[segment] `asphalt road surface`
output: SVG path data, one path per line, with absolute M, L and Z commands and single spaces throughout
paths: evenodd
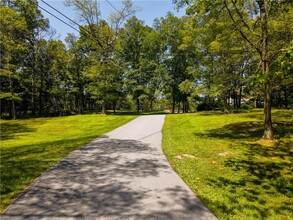
M 151 115 L 149 116 L 142 116 L 119 128 L 95 140 L 81 148 L 73 152 L 47 171 L 30 185 L 6 210 L 0 219 L 118 219 L 174 219 L 178 220 L 191 219 L 216 219 L 179 177 L 170 166 L 161 150 L 161 143 L 162 137 L 161 130 L 164 123 L 165 115 Z

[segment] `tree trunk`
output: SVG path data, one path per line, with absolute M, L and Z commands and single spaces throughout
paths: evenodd
M 261 52 L 262 64 L 262 73 L 265 78 L 264 89 L 264 131 L 263 138 L 266 139 L 273 139 L 273 133 L 271 115 L 271 99 L 272 93 L 270 79 L 269 74 L 268 53 L 269 48 L 268 47 L 268 11 L 269 9 L 268 0 L 261 0 L 263 1 L 259 1 L 260 9 L 261 26 L 262 34 L 262 48 Z
M 102 104 L 102 114 L 106 114 L 106 106 L 104 101 Z
M 288 102 L 287 93 L 286 86 L 284 86 L 284 104 L 286 109 L 288 109 Z
M 85 113 L 84 112 L 85 106 L 85 102 L 83 93 L 82 91 L 81 98 L 81 114 Z
M 77 68 L 77 79 L 79 91 L 79 93 L 77 97 L 78 99 L 78 110 L 80 114 L 82 114 L 84 110 L 84 99 L 83 90 L 84 92 L 83 86 L 82 84 L 79 70 Z
M 95 105 L 96 113 L 99 113 L 99 109 L 100 111 L 99 106 L 96 102 Z
M 223 101 L 224 113 L 230 113 L 228 108 L 228 104 L 227 97 L 224 97 Z
M 139 98 L 136 99 L 137 107 L 137 115 L 141 114 L 140 113 L 140 103 Z
M 234 90 L 233 93 L 233 109 L 236 110 L 237 110 L 237 106 L 238 108 L 237 104 L 238 100 L 237 102 L 237 94 Z
M 188 100 L 186 95 L 184 95 L 183 100 L 183 113 L 187 113 L 188 109 Z
M 34 80 L 34 76 L 32 76 L 32 82 L 31 86 L 32 92 L 31 97 L 31 101 L 32 107 L 31 105 L 32 109 L 32 115 L 35 115 L 35 108 L 34 93 L 34 87 L 35 89 Z
M 278 105 L 277 103 L 278 107 L 278 108 L 282 108 L 283 107 L 282 104 L 283 100 L 282 102 L 281 91 L 281 90 L 277 93 L 278 95 Z
M 44 106 L 43 103 L 44 105 L 43 100 L 43 92 L 44 82 L 44 78 L 43 74 L 41 74 L 40 78 L 41 82 L 40 80 L 39 96 L 39 116 L 43 116 L 43 108 Z M 43 71 L 41 68 L 40 72 L 42 73 Z
M 67 112 L 68 102 L 67 97 L 65 92 L 64 94 L 64 100 L 63 113 L 66 114 Z
M 151 98 L 150 103 L 150 110 L 152 113 L 153 109 L 153 100 Z
M 75 94 L 74 100 L 74 104 L 75 112 L 76 112 L 80 113 L 79 102 L 79 95 L 77 94 Z
M 238 103 L 238 107 L 240 110 L 241 106 L 242 92 L 242 84 L 240 87 L 239 96 Z
M 43 93 L 41 89 L 39 91 L 39 116 L 42 116 L 43 114 Z
M 176 113 L 175 112 L 176 100 L 175 102 L 175 97 L 173 94 L 172 107 L 172 114 Z
M 273 139 L 272 121 L 271 118 L 271 99 L 272 95 L 270 87 L 270 85 L 265 85 L 264 110 L 264 131 L 263 138 L 266 139 Z
M 11 109 L 10 113 L 10 117 L 14 120 L 16 119 L 15 102 L 13 99 L 13 97 L 11 99 L 11 103 L 10 105 Z M 12 96 L 13 96 L 13 87 L 12 83 L 11 74 L 9 74 L 9 82 L 10 92 Z
M 185 102 L 182 102 L 182 113 L 185 113 Z
M 258 0 L 256 1 L 259 7 L 260 11 L 261 33 L 261 48 L 256 48 L 256 46 L 248 40 L 247 36 L 238 28 L 238 30 L 243 38 L 249 42 L 251 46 L 258 51 L 260 55 L 261 59 L 262 67 L 262 74 L 265 79 L 264 86 L 264 133 L 263 138 L 268 139 L 273 139 L 273 134 L 271 116 L 271 86 L 269 74 L 268 55 L 269 50 L 268 43 L 268 20 L 269 4 L 269 0 Z M 237 27 L 237 23 L 233 17 L 227 3 L 227 1 L 224 1 L 225 6 L 227 9 L 230 17 Z
M 15 101 L 13 100 L 11 100 L 11 112 L 10 116 L 14 121 L 16 118 L 15 103 Z
M 114 114 L 116 114 L 116 100 L 115 102 L 114 100 L 113 105 Z

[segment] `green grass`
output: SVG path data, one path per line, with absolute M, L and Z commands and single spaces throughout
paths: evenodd
M 1 179 L 0 183 L 1 201 L 0 211 L 2 212 L 33 180 L 39 176 L 50 167 L 72 151 L 84 145 L 99 136 L 118 127 L 127 122 L 135 118 L 137 116 L 114 116 L 94 114 L 88 115 L 81 115 L 52 118 L 42 118 L 8 121 L 0 120 L 1 130 Z
M 268 141 L 260 140 L 263 130 L 262 121 L 263 113 L 259 110 L 248 113 L 224 114 L 213 112 L 173 115 L 167 115 L 163 131 L 163 150 L 171 165 L 181 177 L 211 211 L 220 219 L 289 219 L 293 219 L 293 168 L 292 164 L 293 146 L 293 110 L 273 110 L 275 141 Z M 181 154 L 190 154 L 196 158 L 185 157 Z

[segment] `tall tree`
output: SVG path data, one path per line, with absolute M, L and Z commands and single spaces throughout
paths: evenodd
M 27 89 L 22 93 L 21 97 L 23 100 L 24 106 L 26 110 L 30 109 L 35 115 L 37 108 L 37 104 L 39 101 L 38 93 L 36 89 L 37 85 L 36 85 L 40 78 L 40 71 L 36 68 L 41 65 L 37 63 L 42 59 L 38 56 L 40 47 L 37 46 L 39 40 L 43 38 L 48 30 L 49 24 L 48 19 L 44 19 L 44 18 L 41 12 L 38 8 L 38 0 L 1 0 L 1 4 L 2 4 L 12 9 L 23 18 L 26 24 L 26 33 L 24 42 L 27 44 L 28 49 L 23 60 L 23 67 L 20 72 L 21 79 L 27 79 L 23 81 L 23 86 Z
M 46 84 L 46 89 L 48 93 L 48 99 L 46 100 L 47 110 L 47 114 L 61 115 L 65 114 L 64 107 L 66 104 L 66 98 L 68 95 L 68 86 L 69 82 L 68 71 L 68 62 L 69 58 L 67 53 L 66 48 L 63 42 L 59 40 L 51 40 L 48 42 L 47 49 L 48 63 L 49 63 L 47 71 L 49 72 L 46 78 L 47 86 Z
M 180 111 L 180 104 L 182 101 L 183 106 L 187 106 L 187 98 L 186 93 L 181 93 L 179 86 L 182 82 L 188 79 L 190 75 L 187 74 L 188 61 L 187 54 L 187 50 L 180 48 L 183 42 L 183 38 L 181 32 L 183 28 L 184 21 L 170 13 L 166 17 L 156 21 L 156 28 L 157 28 L 162 40 L 162 44 L 164 45 L 164 58 L 163 58 L 165 66 L 166 66 L 168 75 L 166 76 L 165 83 L 165 92 L 167 96 L 171 96 L 172 108 L 172 113 L 176 112 L 175 111 L 176 104 L 178 104 L 178 111 Z M 184 111 L 187 108 L 183 108 Z
M 235 31 L 239 33 L 242 38 L 249 44 L 251 49 L 252 49 L 258 54 L 262 72 L 261 77 L 263 80 L 264 106 L 264 131 L 263 138 L 268 139 L 272 139 L 273 135 L 271 115 L 271 99 L 273 84 L 272 77 L 275 73 L 269 70 L 270 65 L 276 57 L 280 50 L 288 45 L 292 38 L 292 28 L 287 29 L 284 33 L 284 29 L 280 29 L 280 32 L 274 29 L 272 20 L 277 19 L 280 14 L 290 14 L 292 9 L 292 1 L 287 0 L 279 1 L 259 0 L 253 1 L 243 0 L 239 1 L 231 0 L 204 1 L 198 0 L 185 1 L 181 0 L 173 0 L 179 7 L 188 3 L 188 13 L 195 14 L 197 19 L 202 20 L 206 17 L 214 17 L 220 14 L 228 14 L 235 28 L 230 31 Z M 287 26 L 288 20 L 282 21 L 282 25 Z M 275 39 L 279 40 L 278 44 L 275 48 L 274 43 Z M 281 31 L 286 37 L 279 38 Z
M 64 106 L 67 112 L 70 105 L 69 105 L 71 98 L 73 94 L 74 104 L 73 112 L 83 113 L 85 106 L 85 93 L 87 80 L 84 71 L 85 67 L 89 62 L 85 52 L 85 46 L 83 40 L 72 34 L 68 34 L 65 40 L 67 44 L 67 48 L 68 58 L 69 58 L 67 67 L 68 75 L 70 81 L 69 86 L 66 87 L 71 95 L 68 94 L 65 98 L 67 104 Z
M 122 8 L 118 11 L 110 15 L 110 17 L 108 21 L 102 18 L 97 2 L 92 0 L 66 0 L 67 4 L 75 7 L 79 13 L 80 21 L 85 23 L 86 25 L 82 26 L 80 30 L 82 39 L 85 41 L 87 52 L 90 57 L 91 62 L 86 71 L 91 80 L 91 86 L 92 98 L 96 99 L 96 102 L 102 105 L 102 110 L 104 114 L 106 111 L 106 106 L 109 98 L 113 102 L 114 102 L 116 95 L 110 94 L 113 89 L 112 85 L 118 85 L 115 83 L 110 84 L 115 79 L 121 78 L 116 74 L 122 72 L 117 69 L 121 69 L 119 62 L 117 62 L 116 56 L 118 36 L 119 30 L 121 26 L 130 15 L 134 14 L 136 10 L 130 0 L 126 0 L 122 1 Z
M 142 97 L 146 94 L 146 89 L 147 79 L 148 73 L 144 70 L 145 66 L 142 65 L 142 63 L 145 64 L 142 58 L 143 51 L 143 47 L 142 43 L 145 39 L 148 27 L 144 26 L 143 22 L 135 17 L 130 18 L 124 26 L 124 28 L 121 32 L 121 41 L 122 53 L 123 59 L 125 63 L 124 64 L 126 68 L 125 75 L 125 85 L 127 89 L 131 94 L 133 98 L 136 102 L 136 106 L 137 114 L 139 114 L 141 105 L 141 101 Z
M 17 93 L 17 88 L 19 85 L 20 76 L 19 78 L 19 71 L 23 66 L 23 62 L 25 55 L 25 53 L 28 49 L 25 43 L 25 37 L 27 33 L 27 25 L 25 21 L 24 17 L 17 13 L 12 9 L 5 6 L 0 6 L 0 52 L 0 61 L 1 90 L 0 94 L 1 106 L 2 106 L 8 102 L 10 106 L 10 117 L 14 119 L 16 118 L 16 110 L 15 101 L 22 101 L 20 94 L 21 93 Z

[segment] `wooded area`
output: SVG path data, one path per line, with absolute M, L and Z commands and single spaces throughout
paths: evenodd
M 172 112 L 186 112 L 198 110 L 214 110 L 221 109 L 226 112 L 243 108 L 264 107 L 265 129 L 264 138 L 272 138 L 271 107 L 293 108 L 293 4 L 291 0 L 278 0 L 274 1 L 264 0 L 215 0 L 173 0 L 176 7 L 186 7 L 187 15 L 179 18 L 169 13 L 163 18 L 156 18 L 152 27 L 147 26 L 140 20 L 135 17 L 136 8 L 130 0 L 123 1 L 123 8 L 112 14 L 108 20 L 102 19 L 96 1 L 86 0 L 66 0 L 66 4 L 76 8 L 80 16 L 76 18 L 79 22 L 79 37 L 69 33 L 64 42 L 54 39 L 48 21 L 41 13 L 37 0 L 1 0 L 0 12 L 1 86 L 1 117 L 8 118 L 75 114 L 87 111 L 100 111 L 105 113 L 107 109 L 134 109 L 138 112 L 142 110 L 168 109 Z

